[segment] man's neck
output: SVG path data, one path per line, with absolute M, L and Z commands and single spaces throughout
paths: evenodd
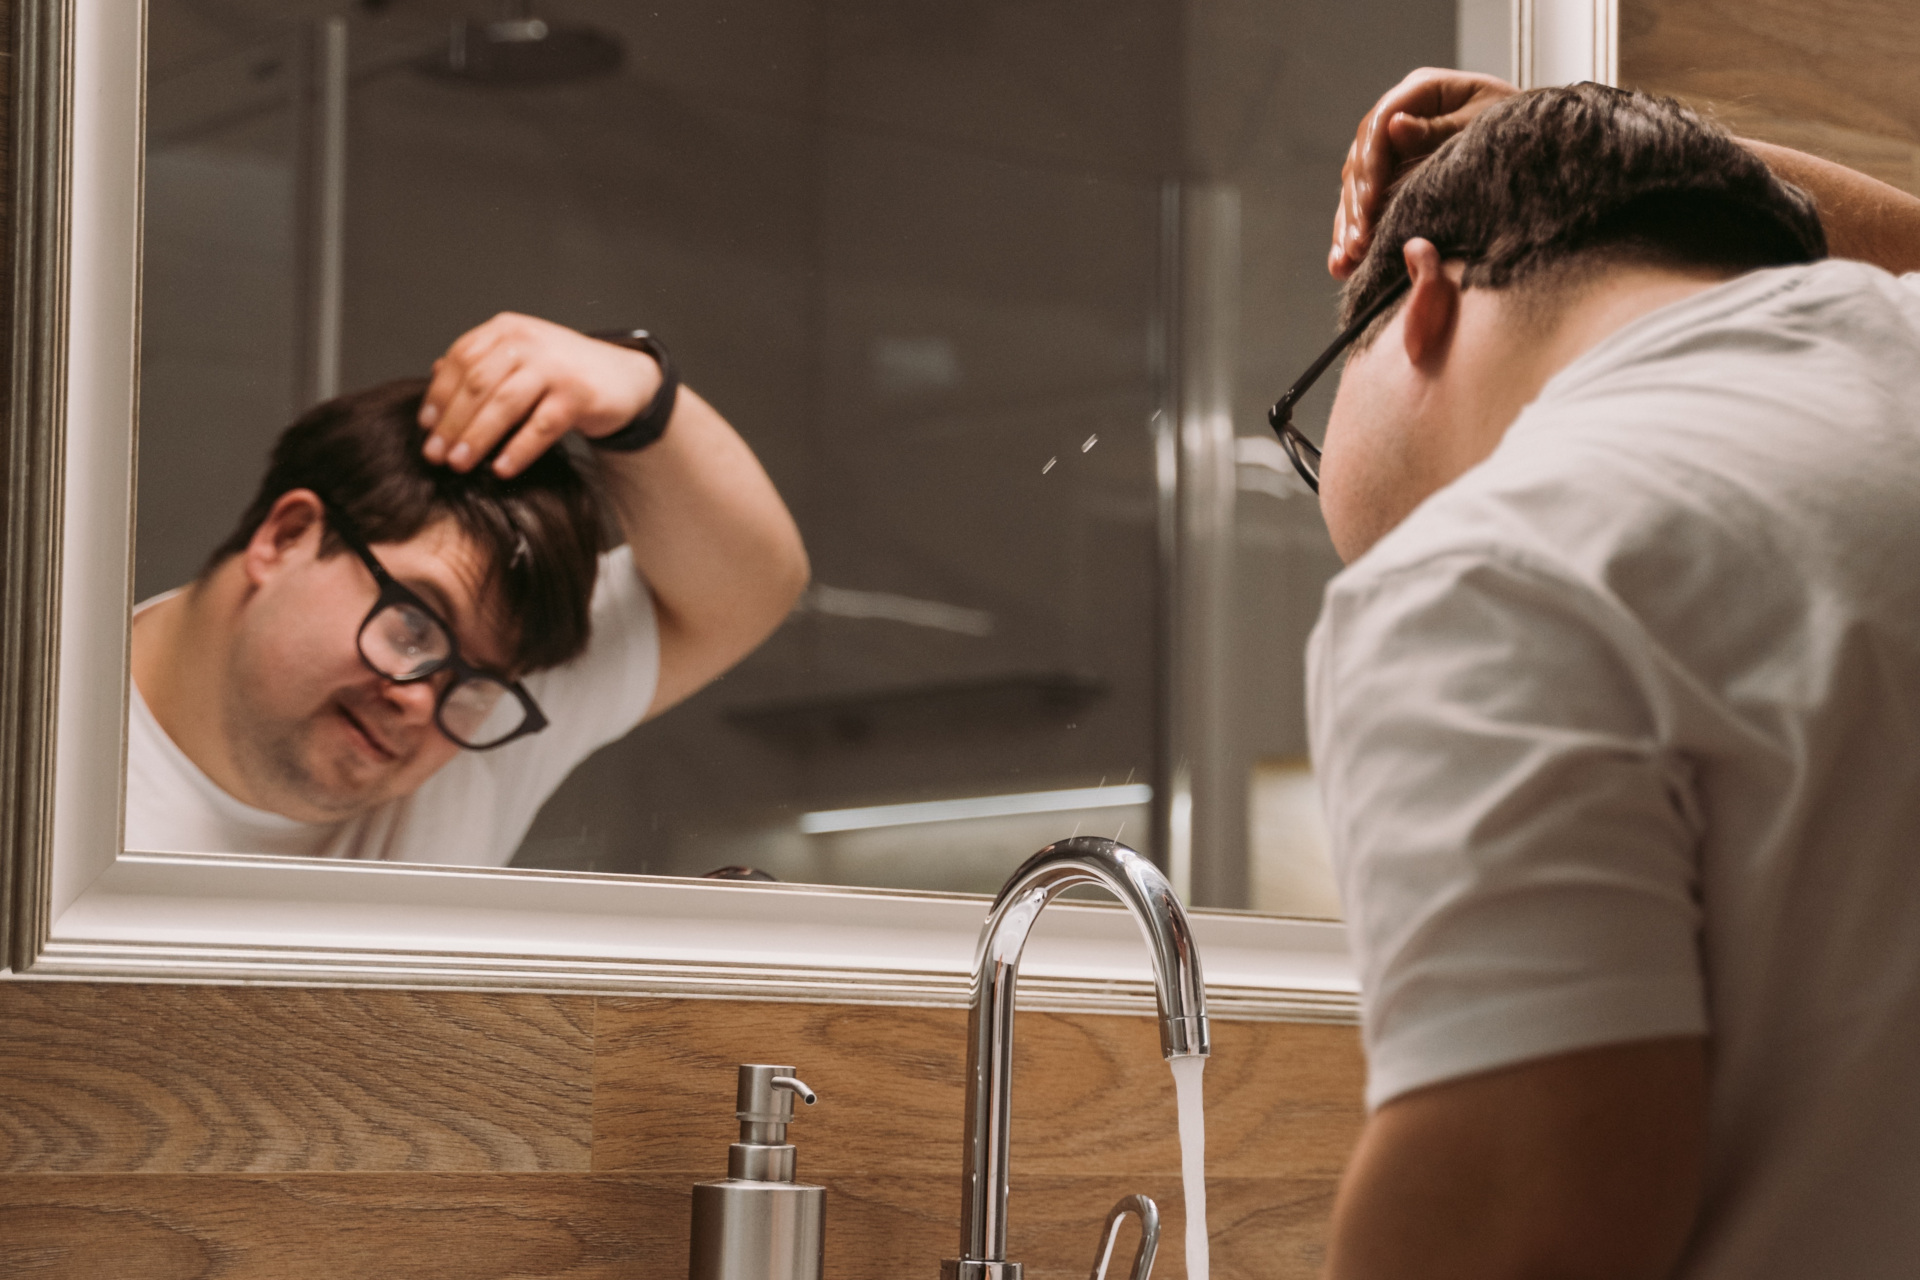
M 1616 332 L 1649 313 L 1727 282 L 1724 274 L 1643 267 L 1607 268 L 1592 278 L 1572 285 L 1562 298 L 1523 298 L 1504 291 L 1470 289 L 1463 291 L 1458 350 L 1466 359 L 1452 362 L 1447 375 L 1456 381 L 1461 430 L 1454 433 L 1463 453 L 1461 472 L 1489 454 L 1524 408 L 1533 402 L 1553 377 Z
M 259 807 L 255 797 L 250 796 L 221 724 L 233 615 L 246 582 L 235 557 L 135 616 L 131 637 L 131 676 L 147 708 L 175 745 L 220 788 L 236 798 Z

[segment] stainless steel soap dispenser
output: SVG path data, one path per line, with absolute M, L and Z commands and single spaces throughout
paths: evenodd
M 693 1189 L 690 1280 L 821 1280 L 823 1251 L 825 1187 L 795 1183 L 795 1148 L 786 1142 L 786 1128 L 793 1118 L 793 1100 L 796 1095 L 812 1105 L 817 1095 L 786 1065 L 743 1064 L 739 1067 L 736 1114 L 740 1122 L 740 1139 L 729 1148 L 727 1180 L 696 1184 Z

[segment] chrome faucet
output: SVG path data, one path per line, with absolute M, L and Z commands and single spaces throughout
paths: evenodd
M 1022 1265 L 1006 1260 L 1010 1102 L 1015 988 L 1022 949 L 1042 909 L 1066 888 L 1082 884 L 1102 885 L 1127 905 L 1144 936 L 1152 958 L 1162 1053 L 1167 1059 L 1208 1055 L 1209 1037 L 1202 973 L 1185 912 L 1164 875 L 1148 859 L 1110 839 L 1082 837 L 1051 844 L 1024 863 L 1004 886 L 989 911 L 978 945 L 969 1022 L 961 1257 L 942 1262 L 942 1280 L 1022 1280 Z M 1133 1270 L 1134 1280 L 1144 1280 L 1158 1236 L 1157 1215 L 1141 1210 L 1143 1237 Z M 1117 1217 L 1139 1197 L 1123 1200 L 1110 1215 L 1096 1272 L 1103 1272 Z

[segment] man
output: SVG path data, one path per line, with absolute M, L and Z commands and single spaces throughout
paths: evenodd
M 1358 131 L 1330 260 L 1362 337 L 1345 367 L 1323 450 L 1289 440 L 1348 568 L 1331 584 L 1309 656 L 1311 736 L 1363 991 L 1370 1116 L 1335 1206 L 1331 1277 L 1864 1277 L 1910 1275 L 1920 1242 L 1911 1194 L 1920 1171 L 1920 820 L 1920 278 L 1827 257 L 1827 246 L 1901 269 L 1920 267 L 1920 201 L 1809 156 L 1738 143 L 1674 104 L 1590 85 L 1522 94 L 1486 78 L 1423 71 L 1383 98 Z M 1431 152 L 1390 194 L 1389 177 Z
M 786 616 L 807 578 L 807 561 L 794 523 L 749 448 L 708 404 L 672 377 L 657 339 L 603 342 L 541 320 L 507 313 L 461 336 L 425 380 L 394 382 L 315 407 L 281 437 L 256 499 L 196 581 L 137 610 L 133 627 L 126 833 L 128 847 L 504 865 L 542 803 L 585 754 L 696 691 L 757 646 Z M 558 443 L 572 433 L 596 456 L 590 475 Z M 603 497 L 625 541 L 603 555 Z

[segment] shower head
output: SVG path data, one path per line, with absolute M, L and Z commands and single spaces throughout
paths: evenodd
M 440 78 L 484 87 L 511 87 L 561 84 L 615 73 L 622 63 L 623 49 L 617 37 L 590 27 L 553 25 L 524 11 L 521 16 L 498 21 L 456 20 L 451 26 L 446 47 L 416 64 L 422 72 Z

